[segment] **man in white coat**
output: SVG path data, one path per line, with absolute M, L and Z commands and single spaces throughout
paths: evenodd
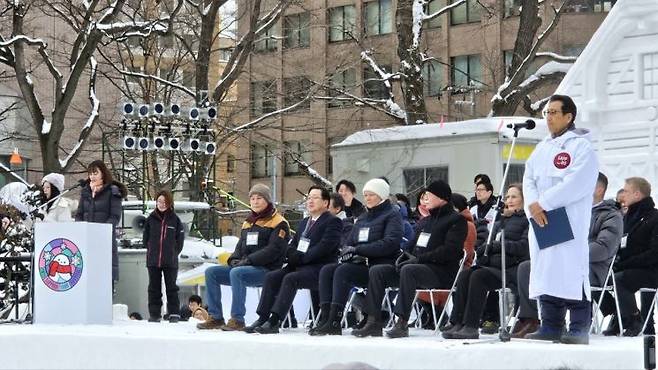
M 547 226 L 548 220 L 545 212 L 564 207 L 573 233 L 573 239 L 544 249 L 539 248 L 533 228 L 529 231 L 531 266 L 529 296 L 540 301 L 542 325 L 537 332 L 528 334 L 524 338 L 557 341 L 567 343 L 588 344 L 591 315 L 589 272 L 589 253 L 588 234 L 594 190 L 598 174 L 598 162 L 589 138 L 589 131 L 575 128 L 576 106 L 571 97 L 553 94 L 544 112 L 551 135 L 539 143 L 526 163 L 523 185 L 527 215 L 541 227 Z M 570 310 L 570 323 L 568 332 L 563 332 L 566 310 Z

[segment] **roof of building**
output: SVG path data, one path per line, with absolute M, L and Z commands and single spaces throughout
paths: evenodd
M 396 142 L 408 140 L 431 139 L 431 138 L 498 133 L 500 138 L 510 138 L 513 134 L 513 130 L 505 126 L 511 123 L 522 123 L 530 119 L 534 120 L 538 126 L 533 130 L 521 130 L 518 138 L 541 140 L 548 132 L 545 120 L 527 117 L 500 117 L 482 118 L 463 121 L 419 125 L 397 126 L 387 128 L 363 130 L 350 135 L 332 147 L 339 147 L 387 142 Z

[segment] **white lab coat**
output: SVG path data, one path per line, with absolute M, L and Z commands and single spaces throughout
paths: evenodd
M 541 250 L 538 247 L 532 226 L 528 232 L 531 263 L 529 294 L 531 298 L 547 295 L 566 299 L 581 300 L 584 292 L 590 301 L 588 234 L 594 190 L 598 174 L 598 161 L 591 144 L 589 131 L 581 129 L 569 131 L 554 139 L 549 136 L 539 143 L 526 163 L 523 181 L 524 201 L 527 216 L 530 217 L 528 206 L 536 201 L 547 211 L 562 207 L 566 209 L 574 236 L 573 240 Z

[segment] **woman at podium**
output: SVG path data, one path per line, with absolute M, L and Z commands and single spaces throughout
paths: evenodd
M 122 211 L 122 199 L 127 196 L 127 188 L 122 184 L 114 180 L 106 165 L 101 160 L 95 160 L 88 165 L 88 182 L 82 189 L 80 196 L 79 204 L 75 216 L 75 221 L 81 221 L 112 224 L 113 228 L 112 237 L 112 277 L 113 281 L 118 281 L 118 256 L 117 241 L 115 235 L 116 228 L 120 220 Z

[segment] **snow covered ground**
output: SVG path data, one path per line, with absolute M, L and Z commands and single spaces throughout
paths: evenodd
M 445 341 L 425 330 L 412 329 L 410 338 L 399 339 L 375 338 L 362 339 L 353 337 L 345 330 L 342 337 L 309 337 L 303 329 L 285 329 L 278 335 L 247 334 L 242 332 L 198 331 L 195 327 L 196 321 L 174 324 L 115 320 L 113 326 L 35 325 L 4 324 L 0 326 L 0 368 L 23 369 L 71 368 L 76 369 L 107 369 L 111 368 L 142 369 L 222 368 L 241 369 L 320 369 L 330 364 L 360 361 L 379 368 L 419 369 L 423 368 L 446 369 L 643 369 L 642 338 L 607 338 L 593 335 L 590 346 L 579 346 L 514 340 L 509 343 L 468 341 Z M 483 339 L 496 339 L 493 335 Z

